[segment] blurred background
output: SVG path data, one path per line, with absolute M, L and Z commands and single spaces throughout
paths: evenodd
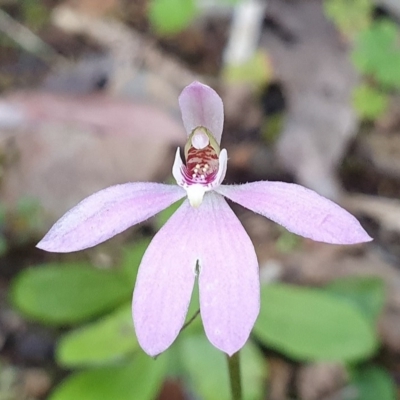
M 135 181 L 170 182 L 174 151 L 186 141 L 177 100 L 181 90 L 195 79 L 214 87 L 225 102 L 225 122 L 222 143 L 230 155 L 226 182 L 237 183 L 264 179 L 300 183 L 337 202 L 357 216 L 374 241 L 368 245 L 340 246 L 321 244 L 292 235 L 279 226 L 236 205 L 232 205 L 254 243 L 259 260 L 262 285 L 261 311 L 250 340 L 242 352 L 242 377 L 246 400 L 395 400 L 400 394 L 400 0 L 0 0 L 0 400 L 184 400 L 189 399 L 228 400 L 230 396 L 225 356 L 207 343 L 199 315 L 164 354 L 154 360 L 143 353 L 136 341 L 131 320 L 130 301 L 140 259 L 149 241 L 177 206 L 99 246 L 83 252 L 65 255 L 45 253 L 34 245 L 63 213 L 93 192 L 113 184 Z M 198 296 L 195 290 L 187 319 L 198 311 Z

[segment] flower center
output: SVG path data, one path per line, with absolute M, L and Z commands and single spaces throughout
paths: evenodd
M 220 151 L 219 145 L 211 134 L 206 128 L 199 126 L 193 130 L 189 137 L 185 147 L 185 157 L 186 163 L 184 164 L 180 156 L 179 147 L 177 150 L 172 171 L 178 185 L 182 187 L 186 190 L 189 201 L 193 208 L 199 207 L 202 202 L 205 193 L 221 185 L 226 173 L 227 161 L 227 153 L 225 149 Z
M 186 171 L 184 171 L 187 179 L 188 184 L 195 183 L 201 183 L 205 184 L 209 183 L 213 181 L 218 171 L 219 165 L 218 156 L 216 152 L 211 145 L 209 145 L 202 150 L 197 149 L 193 146 L 190 148 L 186 157 Z
M 202 127 L 198 127 L 194 131 L 190 140 L 189 140 L 185 150 L 186 164 L 186 168 L 183 168 L 183 172 L 187 185 L 196 184 L 202 184 L 206 185 L 213 182 L 218 172 L 219 166 L 219 151 L 215 148 L 217 145 L 212 143 L 206 130 Z

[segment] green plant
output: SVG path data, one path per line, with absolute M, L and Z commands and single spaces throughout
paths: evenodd
M 197 10 L 195 0 L 151 0 L 149 8 L 149 19 L 152 25 L 157 32 L 163 35 L 174 34 L 179 32 L 188 26 L 197 14 Z
M 148 12 L 148 17 L 151 25 L 158 34 L 165 36 L 176 34 L 187 28 L 201 11 L 200 0 L 150 0 Z M 240 0 L 217 0 L 215 4 L 220 5 L 232 6 Z
M 355 90 L 353 94 L 353 106 L 362 118 L 368 120 L 374 120 L 383 115 L 389 103 L 389 94 L 400 89 L 400 76 L 398 72 L 400 68 L 400 31 L 398 25 L 386 18 L 373 19 L 373 9 L 374 5 L 371 0 L 356 0 L 352 1 L 340 0 L 325 0 L 324 6 L 327 16 L 332 19 L 342 33 L 349 38 L 353 45 L 353 50 L 351 55 L 354 65 L 363 76 L 364 80 Z
M 342 33 L 351 38 L 356 37 L 360 31 L 367 28 L 371 22 L 372 18 L 373 4 L 371 0 L 324 0 L 324 6 L 325 14 L 331 19 L 332 19 Z
M 140 260 L 148 242 L 142 242 L 125 251 L 121 267 L 113 271 L 98 270 L 85 263 L 78 263 L 49 264 L 29 269 L 21 273 L 14 282 L 11 294 L 12 302 L 28 317 L 54 326 L 70 326 L 74 328 L 62 336 L 57 346 L 56 359 L 60 366 L 70 369 L 81 369 L 71 375 L 57 387 L 51 396 L 51 400 L 72 400 L 78 398 L 92 399 L 139 398 L 145 400 L 154 398 L 162 383 L 172 371 L 182 376 L 188 376 L 191 385 L 208 399 L 229 399 L 228 385 L 224 389 L 227 393 L 221 394 L 218 390 L 222 387 L 218 377 L 227 381 L 225 368 L 216 368 L 225 362 L 225 356 L 210 345 L 204 335 L 199 318 L 185 330 L 172 350 L 153 361 L 140 350 L 134 334 L 131 313 L 131 294 Z M 250 343 L 243 352 L 243 373 L 249 377 L 251 384 L 245 385 L 245 392 L 250 394 L 251 400 L 260 398 L 265 377 L 264 361 L 259 349 Z M 198 295 L 194 294 L 188 315 L 194 315 L 198 306 Z M 186 359 L 189 351 L 191 360 Z
M 53 326 L 68 326 L 72 328 L 60 338 L 56 351 L 56 360 L 60 366 L 74 371 L 52 393 L 50 400 L 74 400 L 78 398 L 105 400 L 119 398 L 151 400 L 155 397 L 165 379 L 179 377 L 205 400 L 228 400 L 230 395 L 224 355 L 207 342 L 202 328 L 201 319 L 197 318 L 183 330 L 173 347 L 154 361 L 140 350 L 135 337 L 131 316 L 131 294 L 140 261 L 148 242 L 143 241 L 125 250 L 120 267 L 110 271 L 99 270 L 86 263 L 47 264 L 23 271 L 14 281 L 11 293 L 12 302 L 28 317 Z M 376 350 L 378 341 L 375 331 L 375 322 L 383 304 L 384 290 L 382 282 L 375 278 L 347 278 L 335 282 L 322 289 L 301 288 L 283 284 L 262 286 L 261 312 L 254 330 L 254 336 L 262 345 L 300 361 L 334 360 L 352 365 L 353 384 L 365 386 L 363 367 L 357 367 L 358 363 L 367 361 Z M 267 375 L 267 366 L 258 346 L 251 339 L 242 351 L 242 364 L 245 399 L 262 399 Z M 375 390 L 390 392 L 387 386 L 393 383 L 387 375 L 377 378 Z M 195 291 L 188 313 L 189 320 L 199 308 L 198 293 Z M 160 216 L 158 226 L 162 225 L 172 210 L 168 210 Z
M 378 20 L 371 24 L 368 28 L 363 30 L 359 35 L 356 41 L 356 45 L 352 57 L 355 64 L 359 71 L 370 76 L 385 89 L 400 89 L 400 78 L 399 74 L 400 62 L 400 31 L 396 24 L 388 20 Z
M 50 400 L 108 400 L 121 398 L 148 400 L 154 399 L 164 380 L 178 378 L 205 400 L 229 400 L 230 396 L 225 356 L 211 345 L 205 337 L 200 316 L 191 321 L 200 308 L 198 290 L 194 291 L 188 313 L 187 322 L 192 321 L 182 331 L 172 347 L 155 360 L 144 354 L 135 337 L 131 313 L 131 297 L 140 261 L 150 241 L 143 240 L 124 250 L 120 266 L 108 271 L 96 269 L 86 262 L 47 264 L 25 270 L 14 280 L 10 294 L 14 305 L 29 318 L 50 325 L 71 328 L 59 338 L 55 355 L 57 363 L 62 367 L 74 371 L 51 393 Z M 261 292 L 261 311 L 253 331 L 253 336 L 241 353 L 244 399 L 259 400 L 264 397 L 268 369 L 265 358 L 256 342 L 297 361 L 336 361 L 348 365 L 352 384 L 362 393 L 369 390 L 382 400 L 392 400 L 393 381 L 383 369 L 365 364 L 375 353 L 379 345 L 376 333 L 376 321 L 383 306 L 385 294 L 383 282 L 379 278 L 356 277 L 339 279 L 323 288 L 304 288 L 278 283 L 263 286 Z M 175 204 L 157 215 L 156 225 L 159 230 L 177 208 Z M 369 400 L 364 394 L 359 400 Z

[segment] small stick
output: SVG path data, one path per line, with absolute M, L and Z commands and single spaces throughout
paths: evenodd
M 2 32 L 15 42 L 22 48 L 48 63 L 52 63 L 59 60 L 64 59 L 55 50 L 26 27 L 15 20 L 0 8 L 0 31 Z

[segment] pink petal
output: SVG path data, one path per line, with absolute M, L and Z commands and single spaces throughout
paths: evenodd
M 53 252 L 70 252 L 80 250 L 94 246 L 110 238 L 132 226 L 149 218 L 185 196 L 186 192 L 178 186 L 153 183 L 128 183 L 110 187 L 91 195 L 69 211 L 57 222 L 36 246 L 41 249 Z
M 183 90 L 179 98 L 179 104 L 181 109 L 183 122 L 188 135 L 190 135 L 195 127 L 202 126 L 206 128 L 211 132 L 218 144 L 220 144 L 223 127 L 224 118 L 222 101 L 218 94 L 210 87 L 198 82 L 194 82 Z
M 230 355 L 238 351 L 245 343 L 249 336 L 259 312 L 259 278 L 258 263 L 253 244 L 239 221 L 224 199 L 216 193 L 207 192 L 199 210 L 203 216 L 196 224 L 197 239 L 201 248 L 199 280 L 200 306 L 203 323 L 206 334 L 211 343 L 216 347 Z
M 155 236 L 146 251 L 141 263 L 133 296 L 133 303 L 132 307 L 134 324 L 139 343 L 146 353 L 152 356 L 159 354 L 168 348 L 177 337 L 185 319 L 196 275 L 197 245 L 195 228 L 199 217 L 198 210 L 192 209 L 187 199 Z
M 280 182 L 254 182 L 241 185 L 227 186 L 223 185 L 216 190 L 231 200 L 274 221 L 294 233 L 317 241 L 335 244 L 352 244 L 371 241 L 371 237 L 367 234 L 355 217 L 336 204 L 312 191 L 299 185 Z

